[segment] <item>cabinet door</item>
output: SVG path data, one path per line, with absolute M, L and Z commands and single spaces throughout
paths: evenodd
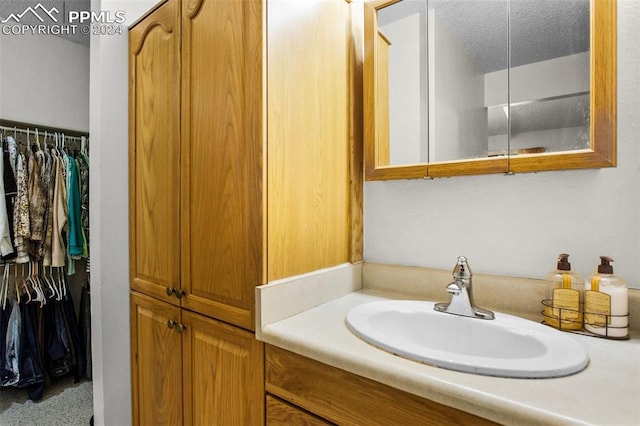
M 182 285 L 186 292 L 182 306 L 248 329 L 254 329 L 254 294 L 256 286 L 264 283 L 263 262 L 264 243 L 263 208 L 262 59 L 262 0 L 229 1 L 225 0 L 192 0 L 183 2 L 183 44 L 182 55 L 183 77 L 182 148 L 182 188 L 183 234 Z
M 187 327 L 183 334 L 184 374 L 185 409 L 184 425 L 261 425 L 264 421 L 264 383 L 263 344 L 255 339 L 253 333 L 183 310 L 183 322 Z
M 179 129 L 180 99 L 180 42 L 179 1 L 168 0 L 130 30 L 130 69 L 130 145 L 129 149 L 130 181 L 130 275 L 132 288 L 176 304 L 180 301 L 171 292 L 167 295 L 167 289 L 180 289 L 180 237 L 179 233 L 180 161 L 179 155 L 180 137 Z
M 176 425 L 181 423 L 183 415 L 182 408 L 182 350 L 180 330 L 180 309 L 169 304 L 136 292 L 131 292 L 131 341 L 133 425 Z

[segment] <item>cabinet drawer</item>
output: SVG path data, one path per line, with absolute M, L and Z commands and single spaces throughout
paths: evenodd
M 292 425 L 301 426 L 324 426 L 331 425 L 331 423 L 327 422 L 277 398 L 267 394 L 266 399 L 266 426 L 288 426 Z
M 428 424 L 433 425 L 489 425 L 494 423 L 476 416 L 408 393 L 275 347 L 266 345 L 266 391 L 278 396 L 315 414 L 338 424 L 354 425 Z

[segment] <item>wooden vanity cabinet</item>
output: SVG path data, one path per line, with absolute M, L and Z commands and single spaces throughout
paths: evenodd
M 265 390 L 270 394 L 297 406 L 332 423 L 343 425 L 417 425 L 421 424 L 436 425 L 495 425 L 495 423 L 457 409 L 428 400 L 371 380 L 267 344 L 265 350 Z

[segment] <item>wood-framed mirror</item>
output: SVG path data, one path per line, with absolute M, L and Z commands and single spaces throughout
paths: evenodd
M 616 166 L 616 9 L 616 0 L 490 0 L 372 0 L 365 3 L 364 98 L 365 124 L 365 179 L 372 180 L 427 178 L 494 173 L 516 173 L 558 170 L 612 167 Z

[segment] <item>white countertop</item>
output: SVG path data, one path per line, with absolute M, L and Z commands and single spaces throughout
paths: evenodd
M 504 424 L 524 425 L 546 424 L 640 425 L 640 340 L 637 336 L 627 341 L 612 341 L 598 338 L 569 334 L 583 345 L 590 355 L 590 363 L 584 371 L 568 377 L 547 379 L 519 379 L 491 377 L 453 371 L 409 361 L 371 346 L 352 334 L 345 325 L 345 318 L 350 309 L 363 303 L 400 297 L 394 294 L 370 290 L 352 292 L 283 319 L 262 325 L 257 334 L 260 340 L 327 364 L 464 411 Z

